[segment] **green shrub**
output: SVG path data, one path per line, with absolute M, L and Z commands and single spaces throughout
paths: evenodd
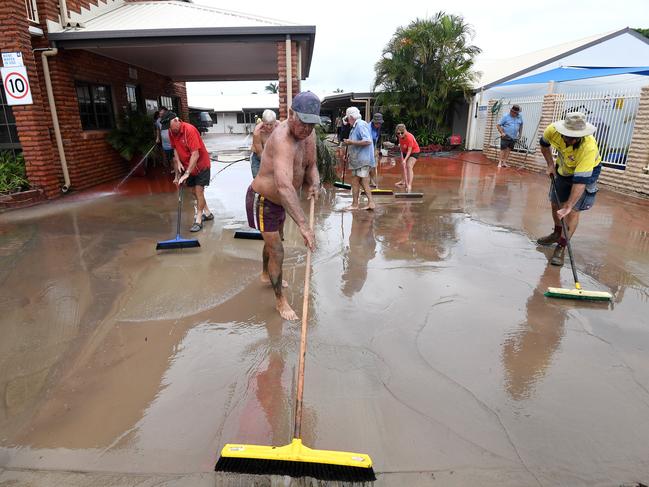
M 7 194 L 29 189 L 29 183 L 27 179 L 23 154 L 14 155 L 11 151 L 0 151 L 0 194 Z
M 325 140 L 327 135 L 322 127 L 316 125 L 317 163 L 321 181 L 323 183 L 331 183 L 335 181 L 336 177 L 334 168 L 337 161 L 334 152 L 326 144 Z

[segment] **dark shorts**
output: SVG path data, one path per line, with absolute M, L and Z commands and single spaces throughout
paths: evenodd
M 551 186 L 549 196 L 550 201 L 558 205 L 568 200 L 572 189 L 572 178 L 568 177 L 564 177 L 557 174 L 555 181 L 556 190 L 559 198 L 559 203 L 556 199 Z M 594 204 L 597 191 L 597 187 L 594 183 L 593 185 L 587 185 L 583 194 L 574 206 L 573 211 L 585 211 L 591 208 Z
M 189 187 L 200 186 L 204 187 L 209 186 L 210 180 L 210 168 L 208 168 L 195 175 L 190 175 L 187 180 L 187 186 Z
M 172 149 L 163 149 L 164 152 L 168 161 L 173 161 L 174 155 L 174 150 Z
M 416 153 L 412 153 L 410 154 L 410 158 L 413 158 L 418 159 L 420 157 L 420 153 L 418 152 Z M 407 154 L 402 152 L 402 156 L 405 160 L 405 158 Z
M 258 155 L 254 152 L 252 152 L 250 158 L 252 175 L 254 179 L 258 173 L 260 168 L 261 160 Z
M 249 226 L 263 232 L 278 232 L 285 220 L 286 214 L 283 207 L 274 203 L 257 193 L 249 186 L 246 196 L 246 209 Z
M 500 150 L 507 149 L 513 149 L 515 145 L 516 141 L 513 139 L 507 136 L 503 137 L 501 137 L 500 146 Z

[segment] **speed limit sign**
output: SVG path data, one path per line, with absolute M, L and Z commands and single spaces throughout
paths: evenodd
M 4 67 L 0 69 L 4 91 L 6 95 L 8 105 L 28 105 L 33 103 L 32 99 L 32 95 L 27 74 L 25 67 Z

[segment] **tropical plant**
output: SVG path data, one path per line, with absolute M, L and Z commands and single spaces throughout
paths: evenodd
M 641 28 L 634 28 L 633 30 L 637 32 L 645 37 L 649 38 L 649 29 Z
M 109 133 L 107 140 L 112 147 L 117 150 L 124 159 L 130 161 L 137 155 L 142 155 L 147 154 L 155 142 L 154 133 L 154 126 L 151 118 L 147 115 L 135 112 L 130 112 L 125 115 L 118 126 Z
M 394 118 L 406 124 L 409 130 L 424 129 L 431 133 L 447 130 L 452 108 L 455 102 L 468 95 L 476 75 L 473 70 L 474 58 L 481 50 L 470 43 L 474 30 L 459 16 L 439 12 L 429 19 L 415 19 L 406 27 L 399 27 L 383 51 L 382 58 L 376 63 L 374 88 L 377 93 L 377 105 L 382 106 L 383 113 L 391 113 Z
M 331 183 L 335 181 L 336 177 L 335 172 L 336 158 L 332 149 L 328 147 L 325 141 L 327 136 L 327 134 L 321 126 L 316 126 L 317 165 L 320 176 L 321 182 L 326 182 Z
M 274 82 L 272 82 L 265 86 L 265 91 L 269 92 L 270 93 L 275 94 L 279 93 L 279 87 L 278 83 Z
M 337 88 L 332 92 L 335 93 L 343 93 L 343 89 L 339 88 Z
M 8 194 L 27 189 L 29 188 L 29 183 L 26 176 L 24 158 L 22 154 L 15 155 L 10 151 L 0 151 L 0 194 Z

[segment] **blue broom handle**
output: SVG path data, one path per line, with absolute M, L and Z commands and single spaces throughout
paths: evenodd
M 564 218 L 560 219 L 562 225 L 564 238 L 566 239 L 573 276 L 575 283 L 578 288 L 580 287 L 577 273 L 575 265 L 572 251 L 570 242 L 570 238 L 568 234 L 568 230 Z M 555 178 L 554 174 L 550 174 L 551 182 L 552 189 L 558 206 L 560 202 L 556 188 Z
M 303 404 L 303 394 L 304 378 L 305 360 L 307 345 L 306 339 L 307 335 L 308 311 L 310 283 L 311 267 L 311 260 L 312 252 L 307 245 L 306 269 L 305 274 L 301 333 L 298 369 L 298 376 L 296 398 L 296 408 L 293 438 L 301 438 L 301 427 Z M 314 214 L 315 198 L 310 198 L 309 224 L 309 228 L 313 231 L 314 223 Z
M 181 235 L 180 234 L 181 222 L 182 197 L 183 199 L 182 183 L 178 188 L 178 199 L 177 220 L 177 236 Z

